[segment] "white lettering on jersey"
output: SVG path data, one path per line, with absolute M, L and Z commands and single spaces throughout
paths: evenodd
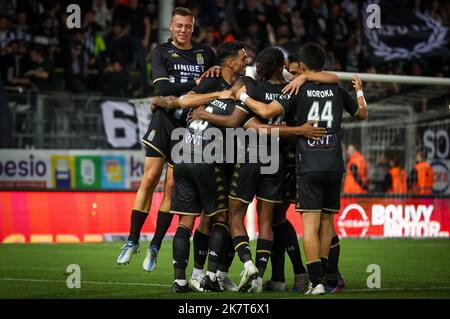
M 213 100 L 210 104 L 219 108 L 223 110 L 226 110 L 226 103 L 224 103 L 218 100 Z
M 202 73 L 204 72 L 204 66 L 187 64 L 174 64 L 174 70 L 189 72 Z
M 332 91 L 333 90 L 307 90 L 307 97 L 325 98 L 326 97 L 333 97 L 334 95 Z
M 286 94 L 270 93 L 265 93 L 265 100 L 271 101 L 274 100 L 286 100 L 290 99 L 290 94 Z

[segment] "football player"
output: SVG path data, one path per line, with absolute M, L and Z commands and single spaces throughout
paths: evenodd
M 328 263 L 332 234 L 333 214 L 338 212 L 340 208 L 340 190 L 344 168 L 340 139 L 340 130 L 342 115 L 344 109 L 358 120 L 365 120 L 368 115 L 367 107 L 362 90 L 362 83 L 356 75 L 353 80 L 353 85 L 357 94 L 356 102 L 345 89 L 335 84 L 322 84 L 315 82 L 308 82 L 301 86 L 300 91 L 289 100 L 280 99 L 269 104 L 262 103 L 245 95 L 241 98 L 251 109 L 257 113 L 263 112 L 272 116 L 279 114 L 284 110 L 295 110 L 297 125 L 313 120 L 318 122 L 314 124 L 327 129 L 327 134 L 318 141 L 303 137 L 297 139 L 296 159 L 297 163 L 296 175 L 298 182 L 296 210 L 302 213 L 304 232 L 303 243 L 307 261 L 307 267 L 310 283 L 306 294 L 323 294 L 327 291 L 331 292 L 337 290 L 338 269 L 333 269 Z M 322 48 L 315 44 L 306 44 L 299 53 L 301 72 L 306 75 L 312 75 L 322 71 L 325 60 L 325 54 Z M 323 274 L 327 274 L 325 283 Z
M 172 221 L 173 215 L 168 213 L 170 208 L 170 201 L 173 185 L 173 173 L 170 155 L 172 143 L 171 138 L 172 131 L 178 127 L 185 127 L 187 111 L 182 109 L 172 110 L 168 112 L 158 108 L 154 113 L 148 129 L 142 140 L 146 147 L 146 157 L 144 163 L 144 172 L 140 186 L 137 192 L 131 216 L 130 234 L 127 242 L 117 260 L 118 264 L 122 265 L 130 262 L 133 254 L 138 253 L 140 233 L 147 217 L 151 206 L 153 192 L 160 179 L 165 162 L 168 162 L 164 190 L 164 196 L 159 208 L 155 233 L 146 255 L 143 265 L 144 270 L 151 272 L 156 265 L 157 255 L 164 237 Z M 200 80 L 200 76 L 215 64 L 215 54 L 208 46 L 192 41 L 192 36 L 194 25 L 194 15 L 188 8 L 178 7 L 173 10 L 170 28 L 172 36 L 167 43 L 163 43 L 152 50 L 152 74 L 153 82 L 161 95 L 174 95 L 179 96 L 191 90 Z M 207 257 L 198 256 L 204 246 L 208 247 L 208 236 L 194 236 L 194 245 L 199 247 L 195 252 L 195 256 L 200 259 Z

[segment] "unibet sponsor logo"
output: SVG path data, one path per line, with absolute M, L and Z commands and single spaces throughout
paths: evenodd
M 174 70 L 184 71 L 188 72 L 203 73 L 205 69 L 205 67 L 204 66 L 185 64 L 174 64 Z

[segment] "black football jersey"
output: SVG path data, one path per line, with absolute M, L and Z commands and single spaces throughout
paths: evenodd
M 154 84 L 161 80 L 167 80 L 172 83 L 183 83 L 196 80 L 207 70 L 215 64 L 215 55 L 211 48 L 203 44 L 197 42 L 193 42 L 193 47 L 189 50 L 183 50 L 176 47 L 171 43 L 164 43 L 159 45 L 152 50 L 152 78 Z M 176 119 L 183 120 L 187 116 L 186 112 L 181 109 L 177 109 L 173 114 Z
M 207 121 L 203 120 L 195 120 L 187 125 L 187 129 L 184 138 L 184 143 L 188 144 L 185 149 L 189 150 L 191 155 L 197 157 L 201 155 L 206 147 L 213 141 L 221 145 L 219 150 L 217 147 L 216 150 L 222 154 L 222 161 L 225 162 L 226 158 L 225 149 L 226 151 L 226 134 L 224 129 L 213 125 Z M 217 99 L 210 102 L 205 105 L 205 111 L 220 115 L 230 115 L 233 113 L 236 106 L 242 108 L 243 108 L 242 102 L 231 99 Z M 230 88 L 230 84 L 220 77 L 203 78 L 199 85 L 193 88 L 192 91 L 196 93 L 206 93 L 226 90 Z M 209 133 L 213 132 L 207 130 L 211 128 L 215 128 L 222 131 L 222 138 L 218 141 L 213 140 L 218 136 L 213 136 Z
M 355 115 L 358 110 L 358 104 L 343 87 L 333 84 L 323 84 L 308 82 L 300 88 L 298 95 L 293 96 L 289 102 L 280 100 L 280 103 L 287 108 L 293 108 L 296 115 L 297 125 L 302 125 L 310 120 L 314 120 L 319 121 L 316 125 L 327 128 L 327 134 L 318 141 L 302 137 L 299 137 L 297 141 L 297 159 L 299 164 L 300 174 L 313 171 L 344 171 L 344 166 L 340 139 L 342 116 L 344 109 L 351 115 Z
M 223 79 L 224 78 L 220 76 L 218 77 L 211 77 L 203 78 L 198 85 L 194 87 L 191 91 L 192 92 L 200 94 L 215 92 L 222 91 L 230 89 L 231 85 Z
M 286 86 L 287 83 L 280 83 L 274 84 L 267 81 L 252 81 L 246 85 L 246 91 L 249 96 L 254 99 L 261 102 L 268 104 L 275 100 L 282 101 L 290 101 L 291 95 L 282 93 L 282 89 Z M 247 107 L 247 109 L 249 112 L 248 120 L 256 116 L 262 123 L 266 124 L 275 125 L 279 124 L 284 121 L 288 113 L 284 111 L 278 116 L 274 117 L 270 119 L 265 119 L 260 117 L 253 112 Z M 268 142 L 267 147 L 268 152 L 271 152 L 271 147 L 270 140 L 268 137 L 267 142 Z M 279 145 L 280 151 L 281 153 L 284 146 L 282 141 Z M 290 112 L 291 108 L 287 108 L 287 111 Z M 293 118 L 293 116 L 289 116 L 289 118 Z
M 248 95 L 254 99 L 258 101 L 263 102 L 268 104 L 275 100 L 289 100 L 291 95 L 282 93 L 282 89 L 285 87 L 287 83 L 280 83 L 274 84 L 267 81 L 252 81 L 246 85 L 246 90 Z M 275 125 L 280 123 L 284 120 L 285 116 L 284 112 L 278 116 L 270 119 L 264 119 L 251 112 L 249 116 L 250 117 L 256 116 L 262 123 Z

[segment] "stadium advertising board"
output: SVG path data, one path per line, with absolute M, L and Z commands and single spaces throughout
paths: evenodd
M 57 242 L 96 242 L 114 240 L 126 240 L 129 230 L 130 210 L 133 205 L 135 194 L 131 192 L 95 192 L 89 191 L 75 192 L 1 191 L 0 196 L 0 243 Z M 424 238 L 448 238 L 450 230 L 450 200 L 441 198 L 410 198 L 406 199 L 392 198 L 367 198 L 343 197 L 341 203 L 341 210 L 335 218 L 335 226 L 339 235 L 345 237 L 401 237 Z M 148 239 L 154 232 L 156 224 L 157 210 L 162 199 L 162 193 L 154 193 L 152 209 L 141 234 Z M 288 215 L 299 236 L 304 234 L 300 215 L 291 206 Z M 178 219 L 174 218 L 168 232 L 169 236 L 175 232 Z M 248 232 L 258 231 L 251 226 L 257 227 L 257 223 L 247 223 Z
M 341 200 L 341 209 L 335 218 L 335 228 L 337 233 L 343 237 L 350 237 L 421 238 L 448 238 L 450 229 L 450 202 L 448 198 L 425 198 L 359 197 L 343 197 Z M 302 225 L 301 218 L 291 207 L 288 213 L 288 217 L 291 221 L 299 234 L 302 234 Z
M 419 129 L 419 133 L 421 144 L 427 153 L 428 160 L 432 166 L 434 178 L 433 193 L 440 194 L 450 194 L 450 181 L 449 177 L 450 169 L 450 129 L 447 127 L 443 127 L 432 125 L 428 126 L 424 126 Z
M 125 190 L 138 189 L 143 172 L 143 163 L 144 155 L 142 151 L 100 151 L 92 150 L 86 151 L 64 150 L 0 150 L 0 188 L 14 188 L 21 189 L 25 188 L 71 190 Z

